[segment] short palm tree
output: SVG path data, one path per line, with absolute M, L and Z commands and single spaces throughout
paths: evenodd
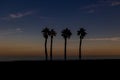
M 50 59 L 51 61 L 53 56 L 52 53 L 53 55 L 52 51 L 53 39 L 54 35 L 55 37 L 57 33 L 55 33 L 57 32 L 53 30 L 55 29 L 51 29 L 50 33 L 49 34 L 50 38 L 51 36 L 51 40 L 50 51 Z
M 82 41 L 86 35 L 87 34 L 85 29 L 84 28 L 80 28 L 80 29 L 77 33 L 78 36 L 80 36 L 80 40 L 79 47 L 79 60 L 81 60 L 81 53 L 82 55 L 81 49 L 82 45 Z
M 49 31 L 50 32 L 48 28 L 46 26 L 46 28 L 42 30 L 43 36 L 45 39 L 45 54 L 46 60 L 48 60 L 48 56 L 47 47 L 47 40 L 49 35 Z
M 71 39 L 70 38 L 72 34 L 71 31 L 67 28 L 63 30 L 62 30 L 61 34 L 62 32 L 61 36 L 64 38 L 65 42 L 64 55 L 65 62 L 67 59 L 66 51 L 67 43 L 67 39 Z

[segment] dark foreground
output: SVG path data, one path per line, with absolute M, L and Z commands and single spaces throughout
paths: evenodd
M 119 63 L 120 63 L 120 59 L 98 59 L 96 60 L 70 60 L 66 61 L 62 60 L 64 61 L 60 60 L 48 61 L 31 60 L 19 61 L 1 61 L 0 63 L 7 63 L 10 64 L 8 63 L 12 64 L 10 63 L 21 64 L 95 64 L 93 63 L 98 64 L 105 64 L 103 63 L 107 64 L 111 64 L 114 63 L 112 64 Z
M 0 62 L 0 66 L 3 68 L 8 69 L 6 70 L 10 69 L 11 70 L 16 69 L 16 71 L 21 71 L 21 68 L 25 69 L 24 71 L 30 72 L 31 70 L 36 72 L 41 73 L 47 72 L 47 74 L 51 74 L 51 72 L 55 74 L 58 73 L 72 73 L 73 75 L 73 71 L 75 73 L 86 73 L 84 74 L 85 76 L 87 72 L 87 74 L 92 74 L 90 73 L 94 71 L 93 70 L 97 72 L 100 71 L 98 72 L 104 71 L 100 69 L 105 69 L 105 71 L 108 70 L 106 71 L 111 71 L 111 69 L 117 69 L 117 71 L 120 67 L 119 64 L 120 66 L 120 59 L 107 59 L 105 60 L 80 60 L 82 61 L 77 60 L 61 61 L 14 61 L 4 62 Z M 110 68 L 111 67 L 113 68 Z
M 14 68 L 18 67 L 23 68 L 32 69 L 36 69 L 40 71 L 45 70 L 45 71 L 47 70 L 51 70 L 49 71 L 53 70 L 57 71 L 61 71 L 61 69 L 64 69 L 69 71 L 73 70 L 74 71 L 79 71 L 83 70 L 84 73 L 84 70 L 91 70 L 95 69 L 97 70 L 101 70 L 101 68 L 104 68 L 109 69 L 109 67 L 116 66 L 119 68 L 120 68 L 120 59 L 107 59 L 105 60 L 80 60 L 82 61 L 77 60 L 61 61 L 16 61 L 4 62 L 0 62 L 0 65 L 4 67 L 9 67 L 7 66 Z

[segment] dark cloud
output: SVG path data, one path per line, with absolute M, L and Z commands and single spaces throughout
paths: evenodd
M 93 13 L 97 10 L 99 10 L 99 8 L 109 7 L 120 6 L 120 1 L 116 0 L 98 0 L 96 3 L 87 5 L 85 6 L 80 7 L 80 10 L 86 11 L 88 13 Z

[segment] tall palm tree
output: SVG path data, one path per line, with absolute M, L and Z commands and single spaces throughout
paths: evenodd
M 81 53 L 82 55 L 81 49 L 82 45 L 82 41 L 86 35 L 87 34 L 85 29 L 84 28 L 80 28 L 80 29 L 81 30 L 77 31 L 77 35 L 80 36 L 80 40 L 79 47 L 79 60 L 81 60 Z
M 56 34 L 56 30 L 55 32 L 54 29 L 51 29 L 50 33 L 49 34 L 50 38 L 51 36 L 51 40 L 50 51 L 50 59 L 51 61 L 53 56 L 52 55 L 52 49 L 53 41 L 53 37 L 56 36 L 57 32 Z
M 72 34 L 71 31 L 67 28 L 63 30 L 62 30 L 61 34 L 62 32 L 61 36 L 64 38 L 65 42 L 64 55 L 65 62 L 67 59 L 66 51 L 67 43 L 67 39 L 71 39 L 70 38 Z
M 49 31 L 50 32 L 48 28 L 46 26 L 46 28 L 42 30 L 43 36 L 45 39 L 45 56 L 46 60 L 48 60 L 48 56 L 47 47 L 47 40 L 49 35 Z

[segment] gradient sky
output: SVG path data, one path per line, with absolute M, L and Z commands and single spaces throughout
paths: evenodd
M 0 56 L 35 56 L 39 55 L 40 56 L 44 56 L 44 39 L 41 33 L 42 29 L 47 26 L 56 30 L 58 33 L 54 40 L 54 48 L 53 46 L 54 51 L 54 55 L 58 56 L 59 55 L 63 55 L 64 44 L 64 40 L 61 36 L 61 30 L 67 27 L 71 30 L 73 34 L 71 38 L 68 42 L 68 55 L 71 56 L 78 56 L 79 38 L 76 34 L 77 34 L 77 30 L 81 27 L 83 27 L 87 30 L 88 34 L 85 39 L 83 43 L 83 56 L 120 56 L 120 5 L 120 1 L 118 0 L 0 0 Z M 48 44 L 48 50 L 50 45 L 51 44 Z

